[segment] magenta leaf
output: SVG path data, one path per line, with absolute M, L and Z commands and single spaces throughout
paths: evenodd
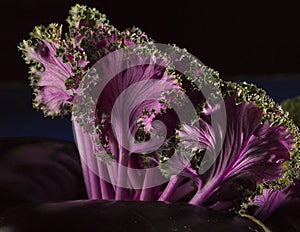
M 227 126 L 226 131 L 214 130 L 208 122 L 200 118 L 200 128 L 185 126 L 178 132 L 183 144 L 193 150 L 205 150 L 207 154 L 201 162 L 205 164 L 205 161 L 215 160 L 210 169 L 206 173 L 201 173 L 201 164 L 199 169 L 197 178 L 194 177 L 197 184 L 197 192 L 189 202 L 193 204 L 201 204 L 227 181 L 236 178 L 240 178 L 251 179 L 260 182 L 264 180 L 271 180 L 281 175 L 282 169 L 282 162 L 289 159 L 289 151 L 292 147 L 293 139 L 285 127 L 269 124 L 268 122 L 261 124 L 262 111 L 253 104 L 244 102 L 236 105 L 233 97 L 227 97 L 225 101 L 227 116 Z M 226 136 L 223 144 L 218 144 L 222 136 Z M 215 154 L 217 146 L 221 147 L 220 154 Z
M 46 116 L 47 115 L 53 116 L 66 114 L 73 97 L 74 90 L 66 90 L 65 82 L 68 77 L 72 75 L 72 68 L 70 64 L 64 63 L 61 57 L 56 57 L 56 50 L 59 46 L 60 42 L 61 26 L 56 24 L 50 24 L 47 28 L 42 26 L 38 27 L 31 33 L 32 39 L 27 41 L 23 41 L 20 48 L 23 52 L 26 61 L 35 64 L 32 65 L 30 70 L 31 76 L 31 83 L 34 89 L 35 95 L 34 106 L 43 110 Z
M 289 191 L 284 190 L 268 189 L 263 189 L 262 195 L 259 195 L 255 197 L 253 203 L 251 204 L 258 206 L 258 209 L 255 211 L 254 216 L 259 219 L 263 221 L 265 221 L 277 208 L 291 200 L 291 192 Z

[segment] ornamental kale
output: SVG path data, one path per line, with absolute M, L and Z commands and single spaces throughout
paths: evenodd
M 254 216 L 259 219 L 263 221 L 264 221 L 279 207 L 290 201 L 291 201 L 291 195 L 290 191 L 286 190 L 267 189 L 263 189 L 262 195 L 259 195 L 255 197 L 252 204 L 258 206 L 258 208 L 255 212 Z
M 238 209 L 259 193 L 270 195 L 292 184 L 295 180 L 300 178 L 300 154 L 298 149 L 300 141 L 299 129 L 282 109 L 262 90 L 251 84 L 226 82 L 219 77 L 217 72 L 200 63 L 190 54 L 174 45 L 170 51 L 161 51 L 145 33 L 135 27 L 120 31 L 110 24 L 105 15 L 85 6 L 77 5 L 70 9 L 70 15 L 67 19 L 68 27 L 63 36 L 61 25 L 51 23 L 48 27 L 40 26 L 35 28 L 29 40 L 24 40 L 19 47 L 22 52 L 26 62 L 30 64 L 30 77 L 35 96 L 34 107 L 41 109 L 46 116 L 64 115 L 71 111 L 75 119 L 74 128 L 88 123 L 84 119 L 88 113 L 81 114 L 76 111 L 75 104 L 82 104 L 93 118 L 92 123 L 97 133 L 95 137 L 77 131 L 76 138 L 82 158 L 82 166 L 89 198 L 95 199 L 181 201 L 197 205 L 206 205 L 216 209 L 229 210 Z M 147 184 L 157 177 L 147 175 L 143 176 L 142 188 L 127 188 L 122 185 L 123 181 L 134 187 L 141 177 L 130 175 L 121 166 L 137 170 L 158 167 L 161 176 L 170 179 L 166 182 L 150 187 Z M 85 93 L 97 91 L 98 86 L 89 81 L 96 64 L 106 58 L 106 63 L 102 63 L 103 76 L 97 77 L 105 86 L 96 102 L 85 103 L 88 97 L 82 94 L 82 88 Z M 191 120 L 181 121 L 172 102 L 185 107 L 189 106 L 184 99 L 185 94 L 196 111 Z M 110 79 L 105 78 L 117 68 L 128 66 Z M 211 91 L 206 97 L 202 90 L 202 86 L 212 85 Z M 137 45 L 141 46 L 133 51 L 137 53 L 127 55 L 123 52 Z M 122 164 L 118 168 L 105 166 L 105 162 Z M 225 116 L 214 120 L 212 115 L 225 112 Z M 126 144 L 125 137 L 134 137 L 134 143 Z M 100 173 L 107 175 L 112 182 L 102 179 Z M 257 196 L 254 201 L 259 206 L 261 201 Z M 124 123 L 124 115 L 129 118 L 129 123 Z M 137 60 L 144 65 L 133 65 Z M 153 144 L 150 138 L 157 136 Z M 222 96 L 223 102 L 215 99 Z M 165 138 L 159 135 L 165 131 Z M 110 157 L 103 157 L 104 152 Z M 261 215 L 259 211 L 254 215 Z M 157 144 L 162 145 L 156 149 Z M 138 84 L 138 88 L 132 88 Z
M 61 57 L 56 57 L 56 52 L 60 45 L 60 40 L 62 27 L 57 24 L 51 24 L 47 27 L 41 26 L 35 28 L 31 35 L 32 39 L 27 41 L 23 41 L 20 47 L 24 53 L 24 57 L 27 63 L 31 63 L 35 64 L 30 67 L 31 80 L 31 84 L 34 90 L 35 97 L 33 107 L 42 109 L 46 115 L 56 116 L 61 114 L 65 114 L 70 106 L 73 97 L 75 93 L 75 89 L 65 89 L 65 81 L 72 75 L 72 66 L 69 64 L 64 62 Z M 84 67 L 87 63 L 82 62 L 79 67 Z
M 293 144 L 293 139 L 289 132 L 282 126 L 275 126 L 268 123 L 260 124 L 262 111 L 253 104 L 249 104 L 244 102 L 236 105 L 233 97 L 228 97 L 224 100 L 227 113 L 227 126 L 226 131 L 214 130 L 208 121 L 205 120 L 207 115 L 200 117 L 200 128 L 185 125 L 177 132 L 183 147 L 192 150 L 204 151 L 208 153 L 199 157 L 201 163 L 205 163 L 209 159 L 215 159 L 214 163 L 204 174 L 200 167 L 193 171 L 188 175 L 196 184 L 197 190 L 194 196 L 189 202 L 193 204 L 202 204 L 206 200 L 224 184 L 229 180 L 238 179 L 245 179 L 254 180 L 258 182 L 265 180 L 271 180 L 281 175 L 282 167 L 282 162 L 289 159 L 289 151 Z M 225 136 L 224 143 L 220 144 L 221 136 Z M 220 150 L 220 154 L 214 153 Z M 222 110 L 220 107 L 215 110 Z M 218 150 L 217 146 L 220 146 Z

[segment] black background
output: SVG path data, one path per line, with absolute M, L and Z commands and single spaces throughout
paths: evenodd
M 115 0 L 97 1 L 81 1 L 47 0 L 43 1 L 31 0 L 23 1 L 9 0 L 1 3 L 1 34 L 0 38 L 1 50 L 1 75 L 0 82 L 18 80 L 27 81 L 27 69 L 16 48 L 20 40 L 28 38 L 28 34 L 35 25 L 46 24 L 53 22 L 64 23 L 70 7 L 76 3 L 81 3 L 96 8 L 101 12 L 106 14 L 114 26 L 121 29 L 135 25 L 139 27 L 157 42 L 162 43 L 174 43 L 181 47 L 187 48 L 189 52 L 196 56 L 207 65 L 219 71 L 223 76 L 248 75 L 286 73 L 299 73 L 300 69 L 299 63 L 300 45 L 300 20 L 299 7 L 295 4 L 291 4 L 286 1 L 270 2 L 263 1 L 259 3 L 251 1 L 227 1 L 219 2 L 187 0 L 179 2 L 167 1 L 119 1 Z

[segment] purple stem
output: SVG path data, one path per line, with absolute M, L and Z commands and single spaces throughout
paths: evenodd
M 142 201 L 153 201 L 154 199 L 155 187 L 147 188 L 146 187 L 151 180 L 152 182 L 152 178 L 154 178 L 148 174 L 150 172 L 146 172 L 145 176 L 144 177 L 143 189 L 141 190 L 140 199 Z
M 171 197 L 175 191 L 177 187 L 184 178 L 184 177 L 177 175 L 175 176 L 171 176 L 170 180 L 167 185 L 166 187 L 159 198 L 158 201 L 169 201 Z
M 189 202 L 191 204 L 197 205 L 201 205 L 208 197 L 216 191 L 218 186 L 222 180 L 224 180 L 228 175 L 229 177 L 230 173 L 237 162 L 241 157 L 244 153 L 244 151 L 250 142 L 253 135 L 251 135 L 246 139 L 245 143 L 241 148 L 238 153 L 231 162 L 230 165 L 223 170 L 219 170 L 215 169 L 215 172 L 218 171 L 218 175 L 214 176 L 217 173 L 211 173 L 209 179 L 208 177 L 209 182 L 204 185 L 202 189 L 201 187 L 203 186 L 199 186 L 198 190 L 194 196 Z M 220 164 L 218 165 L 221 165 L 221 161 Z
M 74 127 L 77 144 L 77 146 L 81 156 L 84 155 L 85 157 L 86 150 L 84 146 L 83 138 L 81 134 L 82 134 L 82 130 L 80 126 L 78 124 L 74 118 L 73 121 L 73 125 Z M 87 161 L 85 161 L 81 158 L 80 158 L 83 175 L 87 193 L 88 194 L 88 198 L 91 198 L 91 185 L 90 181 L 91 179 L 89 176 L 89 169 L 87 163 Z
M 127 172 L 128 178 L 131 184 L 131 188 L 135 189 L 142 185 L 142 176 L 140 175 L 136 175 L 136 171 L 135 173 L 130 172 L 130 170 L 128 170 L 128 174 Z M 128 167 L 132 169 L 138 169 L 137 165 L 134 160 L 132 155 L 130 155 L 129 158 Z
M 126 184 L 127 180 L 127 171 L 125 167 L 127 166 L 128 162 L 129 155 L 127 150 L 125 149 L 120 145 L 119 146 L 119 161 L 118 176 L 116 190 L 116 194 L 115 199 L 118 200 L 125 200 L 126 194 L 125 196 L 126 190 L 127 189 L 121 186 L 124 186 Z
M 212 184 L 208 184 L 206 183 L 202 189 L 199 185 L 199 188 L 197 192 L 194 196 L 189 202 L 191 204 L 197 205 L 201 205 L 208 197 L 216 191 L 218 186 L 222 180 L 223 180 L 228 176 L 230 175 L 230 172 L 232 172 L 233 168 L 237 162 L 238 161 L 240 160 L 244 153 L 244 151 L 251 141 L 253 135 L 250 135 L 246 140 L 241 148 L 237 154 L 234 158 L 230 163 L 230 165 L 223 170 L 219 170 L 215 169 L 215 172 L 219 171 L 217 172 L 219 173 L 216 177 L 212 176 L 216 174 L 217 173 L 211 173 L 209 178 L 208 178 Z M 221 163 L 221 161 L 219 165 L 223 164 Z M 222 153 L 221 156 L 222 158 Z
M 171 202 L 175 202 L 180 200 L 186 197 L 191 193 L 196 190 L 194 186 L 193 188 L 192 181 L 190 181 L 177 187 L 175 191 L 169 201 Z
M 89 198 L 91 198 L 91 185 L 90 180 L 91 178 L 89 176 L 89 170 L 86 164 L 84 163 L 86 162 L 81 161 L 81 164 L 83 173 L 84 181 L 88 197 Z
M 132 200 L 139 200 L 140 198 L 141 190 L 140 189 L 136 189 L 135 192 L 135 193 Z
M 117 142 L 112 131 L 110 131 L 109 134 L 109 144 L 110 150 L 112 154 L 112 155 L 116 160 L 119 154 L 119 151 Z M 107 169 L 109 180 L 110 178 L 110 183 L 116 183 L 117 179 L 117 171 L 113 163 L 109 163 L 105 165 Z M 111 186 L 114 190 L 115 193 L 115 185 L 111 185 Z
M 95 200 L 102 199 L 101 191 L 99 183 L 99 178 L 95 173 L 90 170 L 91 184 L 91 199 Z
M 86 150 L 86 156 L 87 162 L 89 169 L 90 176 L 91 180 L 91 199 L 102 199 L 100 186 L 99 185 L 99 177 L 93 172 L 98 171 L 98 168 L 97 161 L 93 155 L 93 143 L 90 139 L 89 134 L 88 136 L 85 132 L 83 135 L 84 139 L 84 142 Z
M 137 176 L 136 175 L 132 175 L 129 171 L 128 176 L 132 184 L 132 188 L 133 187 L 141 186 L 142 182 L 141 184 L 142 177 L 141 175 Z M 139 166 L 134 159 L 134 156 L 131 155 L 129 158 L 129 167 L 135 169 L 139 169 Z M 140 198 L 141 193 L 141 189 L 134 189 L 135 192 L 132 197 L 132 200 L 139 200 Z
M 98 178 L 93 172 L 91 169 L 95 164 L 92 162 L 96 160 L 91 160 L 91 159 L 93 152 L 93 145 L 88 134 L 84 132 L 82 127 L 76 122 L 76 119 L 73 119 L 74 128 L 76 133 L 76 136 L 77 144 L 80 154 L 85 157 L 85 161 L 81 156 L 81 162 L 83 167 L 86 167 L 85 173 L 85 183 L 87 187 L 87 191 L 89 199 L 101 199 L 101 191 L 98 184 Z
M 100 182 L 102 198 L 103 200 L 114 199 L 114 192 L 113 192 L 111 184 L 106 181 L 107 180 L 109 180 L 109 176 L 106 164 L 99 160 L 98 160 L 99 176 L 99 182 Z
M 110 181 L 111 183 L 115 183 L 111 185 L 113 186 L 112 187 L 115 192 L 116 190 L 116 189 L 115 185 L 113 185 L 117 183 L 117 171 L 114 165 L 112 164 L 107 164 L 108 176 L 109 174 Z
M 204 188 L 199 188 L 195 195 L 193 197 L 189 202 L 189 204 L 197 205 L 201 205 L 207 198 L 217 190 L 217 186 L 219 185 L 220 179 L 222 179 L 222 174 L 221 177 L 217 178 L 214 182 L 213 178 L 211 181 L 212 184 L 207 183 L 202 187 Z

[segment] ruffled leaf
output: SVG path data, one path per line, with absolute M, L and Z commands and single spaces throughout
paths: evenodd
M 260 88 L 253 84 L 249 84 L 245 82 L 239 83 L 232 82 L 226 81 L 219 79 L 220 83 L 220 88 L 224 96 L 234 96 L 237 103 L 243 102 L 247 102 L 249 103 L 254 102 L 258 107 L 262 109 L 262 115 L 261 122 L 269 121 L 269 123 L 286 127 L 293 137 L 294 139 L 294 145 L 293 150 L 290 151 L 290 159 L 284 163 L 285 170 L 283 176 L 284 177 L 277 178 L 273 181 L 268 183 L 263 183 L 263 188 L 274 188 L 281 189 L 287 186 L 292 185 L 294 181 L 300 178 L 300 166 L 299 162 L 300 158 L 300 153 L 299 149 L 300 141 L 300 133 L 299 129 L 295 124 L 289 115 L 289 113 L 283 110 L 281 106 L 274 101 L 271 97 L 267 95 L 266 91 Z
M 31 80 L 31 84 L 34 90 L 35 97 L 33 106 L 38 109 L 42 109 L 46 116 L 52 116 L 63 115 L 67 113 L 75 90 L 66 90 L 65 86 L 65 82 L 68 77 L 72 75 L 72 69 L 71 65 L 63 62 L 62 58 L 56 56 L 56 50 L 59 46 L 61 33 L 61 26 L 57 24 L 51 24 L 47 27 L 41 26 L 35 28 L 31 35 L 31 39 L 27 41 L 23 41 L 19 49 L 23 51 L 24 58 L 27 62 L 33 64 L 30 68 Z
M 251 204 L 258 206 L 258 209 L 255 211 L 254 216 L 262 221 L 264 221 L 278 208 L 286 203 L 291 200 L 291 192 L 289 191 L 280 190 L 272 189 L 263 189 L 262 195 L 259 195 L 255 197 L 253 203 Z
M 97 111 L 102 113 L 105 112 L 105 115 L 113 115 L 110 122 L 113 126 L 114 131 L 118 141 L 122 143 L 124 137 L 129 138 L 133 136 L 137 133 L 140 126 L 144 127 L 145 133 L 149 132 L 159 134 L 163 129 L 157 124 L 156 129 L 152 127 L 152 123 L 155 117 L 161 112 L 167 108 L 166 104 L 163 97 L 163 93 L 176 89 L 180 89 L 175 80 L 167 72 L 163 62 L 159 65 L 153 64 L 153 61 L 145 61 L 140 62 L 146 64 L 129 68 L 118 74 L 114 78 L 110 80 L 101 93 L 97 106 Z M 122 60 L 122 58 L 115 57 L 114 63 L 109 62 L 103 66 L 106 74 L 110 74 L 116 67 L 108 67 L 125 62 L 130 67 L 130 62 L 133 60 Z M 130 143 L 131 151 L 136 153 L 142 150 L 155 147 L 155 144 L 151 144 L 144 141 L 144 146 L 132 143 Z M 143 59 L 143 58 L 136 56 L 135 59 Z M 101 119 L 101 114 L 97 116 Z M 107 128 L 107 126 L 103 126 L 103 128 Z M 159 142 L 156 138 L 155 142 Z M 128 147 L 129 143 L 125 146 Z M 151 131 L 151 129 L 156 131 Z
M 190 203 L 195 204 L 201 204 L 218 189 L 222 184 L 231 179 L 238 178 L 252 179 L 260 182 L 263 180 L 271 180 L 281 175 L 282 169 L 282 162 L 289 158 L 289 152 L 294 142 L 292 137 L 288 131 L 282 126 L 275 126 L 268 123 L 260 124 L 262 114 L 261 110 L 251 103 L 249 104 L 244 102 L 236 105 L 233 97 L 228 97 L 225 101 L 227 116 L 227 126 L 226 131 L 220 131 L 218 125 L 216 131 L 204 118 L 200 119 L 200 128 L 184 126 L 179 132 L 179 136 L 183 144 L 192 149 L 197 150 L 206 150 L 206 156 L 203 157 L 202 163 L 214 161 L 210 169 L 206 173 L 201 174 L 201 165 L 198 171 L 199 175 L 197 176 L 198 190 L 194 197 L 191 199 Z M 220 144 L 222 140 L 222 136 L 225 136 L 224 143 Z M 214 153 L 221 147 L 220 154 Z M 216 110 L 222 110 L 221 108 Z

